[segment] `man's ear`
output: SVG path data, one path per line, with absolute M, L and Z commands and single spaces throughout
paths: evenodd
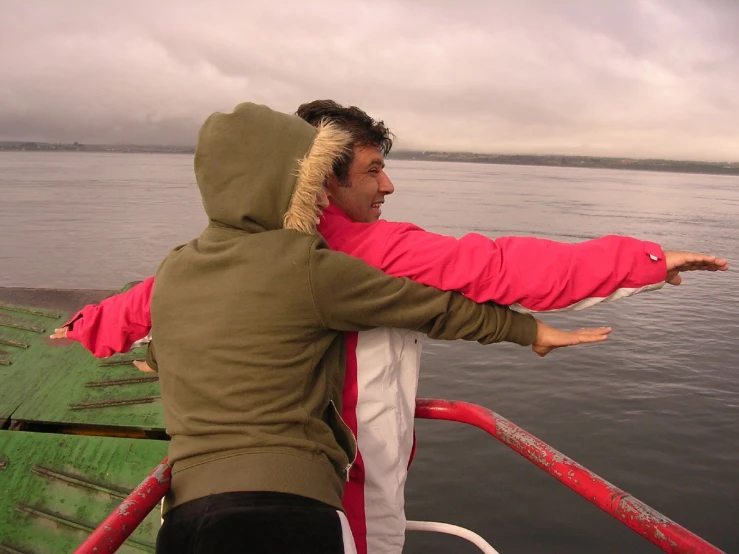
M 337 178 L 333 172 L 327 178 L 326 182 L 324 186 L 329 200 L 333 197 L 333 193 L 340 185 L 338 178 Z

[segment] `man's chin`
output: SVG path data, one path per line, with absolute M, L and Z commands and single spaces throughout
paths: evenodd
M 380 219 L 380 218 L 382 214 L 382 209 L 380 208 L 371 208 L 369 212 L 367 222 L 374 222 Z

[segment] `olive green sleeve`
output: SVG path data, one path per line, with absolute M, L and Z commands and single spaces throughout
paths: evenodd
M 156 357 L 155 345 L 153 339 L 148 344 L 147 348 L 146 363 L 151 369 L 158 373 L 158 365 Z M 156 271 L 154 283 L 152 286 L 152 296 L 153 296 L 156 284 L 160 281 L 156 278 L 164 267 L 170 256 L 167 256 L 160 264 Z M 179 250 L 186 246 L 186 244 L 182 244 L 173 249 L 170 254 Z
M 158 364 L 156 358 L 155 348 L 154 346 L 154 342 L 153 340 L 148 343 L 146 359 L 146 362 L 149 367 L 156 372 L 158 372 Z
M 392 277 L 358 259 L 342 253 L 328 250 L 317 241 L 311 250 L 310 265 L 310 286 L 317 311 L 325 327 L 345 331 L 357 331 L 377 327 L 393 327 L 420 331 L 432 338 L 448 340 L 463 339 L 487 344 L 504 341 L 524 345 L 531 345 L 535 339 L 537 326 L 534 318 L 491 303 L 478 304 L 456 292 L 445 292 L 402 278 Z

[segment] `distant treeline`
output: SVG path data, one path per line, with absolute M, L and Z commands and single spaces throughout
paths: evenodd
M 397 151 L 390 154 L 390 158 L 402 160 L 432 161 L 541 166 L 600 168 L 608 169 L 639 170 L 734 175 L 739 175 L 739 162 L 716 162 L 684 161 L 657 159 L 646 159 L 576 156 L 546 155 L 503 155 L 449 152 L 413 151 Z
M 76 142 L 71 144 L 65 143 L 28 142 L 12 141 L 0 141 L 0 151 L 33 151 L 46 152 L 50 151 L 73 152 L 102 152 L 125 153 L 175 153 L 194 154 L 196 148 L 189 146 L 151 145 L 121 145 L 83 144 Z
M 546 155 L 505 155 L 450 152 L 418 151 L 393 151 L 388 158 L 405 160 L 477 163 L 540 166 L 595 168 L 676 172 L 730 175 L 739 175 L 739 162 L 712 162 L 602 157 Z M 194 154 L 194 147 L 188 146 L 153 145 L 103 145 L 99 144 L 26 142 L 16 141 L 0 141 L 0 151 L 53 151 L 133 153 L 171 153 Z

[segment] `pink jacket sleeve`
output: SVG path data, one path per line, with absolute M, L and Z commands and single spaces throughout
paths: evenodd
M 666 264 L 663 251 L 658 244 L 620 236 L 609 236 L 575 244 L 525 237 L 504 237 L 493 240 L 478 234 L 468 234 L 459 239 L 427 232 L 413 225 L 404 223 L 378 222 L 377 232 L 382 229 L 384 247 L 377 254 L 374 265 L 392 275 L 404 277 L 445 290 L 456 290 L 478 302 L 489 301 L 531 312 L 582 309 L 600 302 L 611 301 L 643 291 L 662 287 L 666 277 Z
M 147 336 L 151 327 L 150 303 L 154 277 L 152 276 L 125 292 L 106 299 L 96 305 L 87 305 L 68 322 L 67 338 L 78 341 L 96 357 L 107 357 L 117 353 L 127 352 L 134 342 Z

